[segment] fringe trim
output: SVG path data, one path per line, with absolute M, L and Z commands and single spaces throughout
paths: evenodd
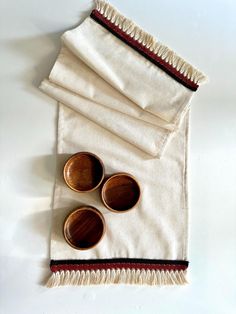
M 132 269 L 127 269 L 88 270 L 75 271 L 71 270 L 53 272 L 46 285 L 49 288 L 60 286 L 75 285 L 87 285 L 110 284 L 126 284 L 149 285 L 183 285 L 188 283 L 186 277 L 187 271 L 185 270 L 170 271 L 156 270 L 148 270 Z
M 96 10 L 112 23 L 132 38 L 137 41 L 141 44 L 159 57 L 179 72 L 185 77 L 190 80 L 196 84 L 201 84 L 207 81 L 207 77 L 201 72 L 197 69 L 188 63 L 169 48 L 156 40 L 154 37 L 142 29 L 136 24 L 131 20 L 125 17 L 118 11 L 108 3 L 102 0 L 95 0 L 96 6 Z

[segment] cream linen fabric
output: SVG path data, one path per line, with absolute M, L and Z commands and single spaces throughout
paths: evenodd
M 144 58 L 140 58 L 140 55 L 131 48 L 128 49 L 126 44 L 122 42 L 104 28 L 96 23 L 91 18 L 87 18 L 79 27 L 67 32 L 62 36 L 62 40 L 73 53 L 88 65 L 109 83 L 128 98 L 135 102 L 138 106 L 168 122 L 177 123 L 186 108 L 193 93 L 188 89 L 174 80 L 169 78 L 169 76 L 156 66 Z
M 51 247 L 51 258 L 57 260 L 65 259 L 128 258 L 173 259 L 187 260 L 187 215 L 186 159 L 187 147 L 188 115 L 184 120 L 179 130 L 173 137 L 165 152 L 164 157 L 160 159 L 152 158 L 146 154 L 115 135 L 64 105 L 60 104 L 58 130 L 59 134 L 58 147 L 58 175 L 54 198 L 53 221 Z M 104 207 L 100 199 L 99 190 L 91 193 L 77 193 L 69 189 L 65 184 L 61 175 L 64 163 L 69 156 L 76 152 L 85 150 L 97 154 L 104 161 L 106 173 L 110 174 L 119 171 L 123 171 L 133 174 L 140 183 L 142 192 L 141 202 L 132 210 L 126 213 L 118 214 L 111 212 Z M 72 248 L 64 241 L 62 230 L 65 217 L 73 209 L 85 203 L 96 207 L 103 213 L 107 227 L 106 233 L 103 239 L 94 249 L 79 251 Z
M 79 26 L 65 33 L 62 37 L 62 48 L 48 79 L 43 81 L 40 88 L 60 103 L 58 127 L 58 176 L 55 187 L 51 247 L 51 259 L 63 259 L 125 258 L 176 259 L 187 260 L 187 246 L 188 214 L 186 173 L 187 175 L 187 144 L 189 103 L 193 93 L 113 35 L 89 17 Z M 82 194 L 70 190 L 65 184 L 61 176 L 64 163 L 69 156 L 79 151 L 90 151 L 100 156 L 104 162 L 107 174 L 123 171 L 133 174 L 140 183 L 142 192 L 141 202 L 129 213 L 115 214 L 109 211 L 102 205 L 98 191 Z M 107 226 L 106 236 L 95 248 L 85 251 L 78 251 L 70 247 L 64 240 L 62 230 L 64 219 L 70 211 L 83 204 L 95 206 L 104 214 Z

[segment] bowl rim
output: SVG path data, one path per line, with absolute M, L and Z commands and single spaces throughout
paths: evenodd
M 70 156 L 70 157 L 65 163 L 63 169 L 63 177 L 65 182 L 70 189 L 76 192 L 81 193 L 91 192 L 95 190 L 100 186 L 104 179 L 105 173 L 105 168 L 102 159 L 95 154 L 90 152 L 84 151 L 80 151 L 82 152 L 78 152 Z M 102 175 L 100 180 L 96 186 L 90 189 L 81 191 L 73 187 L 68 181 L 68 177 L 66 173 L 66 171 L 68 168 L 73 159 L 77 159 L 76 158 L 81 155 L 85 155 L 94 157 L 100 164 L 102 168 Z
M 126 213 L 134 208 L 139 202 L 140 201 L 142 192 L 141 189 L 140 185 L 136 178 L 131 174 L 126 172 L 118 172 L 108 177 L 105 181 L 102 187 L 101 192 L 101 198 L 103 203 L 106 208 L 115 213 L 121 213 L 119 214 Z M 108 182 L 118 176 L 126 176 L 130 178 L 136 183 L 139 190 L 139 194 L 136 203 L 131 207 L 126 210 L 120 211 L 121 210 L 116 210 L 108 205 L 105 199 L 105 189 Z
M 63 232 L 64 238 L 69 245 L 70 246 L 75 249 L 78 250 L 85 251 L 83 250 L 88 250 L 93 248 L 99 244 L 103 238 L 106 232 L 106 224 L 105 219 L 102 213 L 96 208 L 92 206 L 88 205 L 85 205 L 71 211 L 66 217 L 63 224 Z M 71 216 L 80 211 L 91 211 L 97 214 L 100 218 L 102 222 L 103 228 L 102 234 L 99 240 L 94 244 L 93 245 L 86 248 L 81 248 L 71 243 L 66 234 L 66 228 L 70 218 L 71 218 Z

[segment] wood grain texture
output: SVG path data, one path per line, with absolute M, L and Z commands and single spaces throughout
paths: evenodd
M 96 208 L 89 206 L 85 206 L 77 209 L 70 214 L 66 219 L 64 225 L 64 235 L 65 239 L 69 245 L 76 249 L 83 250 L 90 249 L 99 243 L 103 236 L 105 232 L 105 221 L 103 216 Z
M 66 163 L 64 167 L 64 173 L 63 171 L 65 181 L 68 186 L 73 190 L 79 192 L 89 192 L 95 190 L 100 185 L 103 180 L 104 176 L 104 168 L 103 163 L 99 157 L 91 153 L 87 152 L 80 152 L 73 155 Z
M 116 212 L 124 212 L 129 210 L 133 208 L 138 202 L 140 198 L 141 192 L 139 185 L 135 178 L 131 175 L 126 173 L 117 173 L 108 178 L 105 182 L 102 188 L 101 195 L 102 200 L 105 206 L 109 209 Z

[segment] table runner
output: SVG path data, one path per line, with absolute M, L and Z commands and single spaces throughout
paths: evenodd
M 107 2 L 96 0 L 96 7 L 80 26 L 63 33 L 61 50 L 48 78 L 41 83 L 40 88 L 47 94 L 57 100 L 59 104 L 57 156 L 58 162 L 53 204 L 53 216 L 51 238 L 51 259 L 50 266 L 52 273 L 47 283 L 48 287 L 65 285 L 102 284 L 116 283 L 162 285 L 171 284 L 183 284 L 187 282 L 188 257 L 187 253 L 188 233 L 187 149 L 190 100 L 200 84 L 205 81 L 205 76 L 199 71 L 119 12 Z M 142 193 L 141 201 L 134 209 L 126 213 L 116 214 L 106 209 L 102 204 L 98 190 L 90 193 L 77 193 L 69 189 L 65 184 L 62 177 L 63 165 L 69 156 L 80 151 L 89 151 L 98 155 L 104 161 L 106 174 L 118 172 L 128 172 L 135 176 L 140 184 Z M 96 207 L 104 216 L 107 227 L 106 234 L 100 243 L 92 249 L 80 251 L 69 246 L 63 238 L 63 223 L 68 213 L 84 204 Z

